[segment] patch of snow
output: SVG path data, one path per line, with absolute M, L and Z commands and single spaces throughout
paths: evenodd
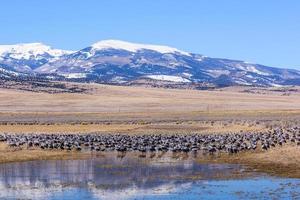
M 271 74 L 258 70 L 255 66 L 247 64 L 245 67 L 245 65 L 241 65 L 239 64 L 235 66 L 237 67 L 237 68 L 245 71 L 255 73 L 261 75 L 268 76 Z M 244 63 L 246 64 L 245 61 Z
M 283 87 L 283 85 L 272 83 L 270 83 L 270 86 L 275 87 Z
M 252 72 L 257 74 L 262 75 L 268 76 L 269 74 L 258 70 L 253 66 L 247 66 L 246 69 L 247 71 Z
M 64 77 L 69 79 L 73 78 L 77 79 L 75 78 L 85 78 L 86 76 L 86 74 L 84 73 L 60 73 L 59 75 L 65 76 Z
M 191 78 L 193 75 L 189 73 L 184 72 L 184 73 L 181 74 L 184 75 L 186 77 Z
M 203 60 L 203 58 L 196 58 L 198 59 L 194 59 L 200 62 L 204 61 Z
M 191 82 L 191 81 L 185 78 L 179 76 L 163 75 L 149 75 L 145 77 L 156 80 L 168 81 L 173 82 L 178 82 L 187 83 Z
M 83 52 L 83 53 L 85 57 L 85 58 L 89 58 L 93 55 L 89 52 Z
M 55 66 L 52 65 L 50 66 L 46 64 L 47 65 L 43 65 L 43 66 L 38 68 L 33 71 L 35 71 L 39 73 L 55 73 L 56 71 L 56 70 Z
M 15 76 L 19 76 L 21 74 L 13 71 L 12 71 L 1 68 L 0 67 L 0 72 L 10 74 Z
M 252 84 L 245 81 L 246 80 L 240 79 L 239 80 L 235 80 L 235 83 L 242 85 L 244 85 L 251 86 Z
M 143 44 L 133 43 L 117 40 L 102 40 L 104 41 L 100 41 L 92 45 L 92 48 L 97 50 L 108 49 L 120 49 L 125 50 L 131 52 L 136 52 L 143 49 L 156 51 L 164 54 L 169 53 L 177 53 L 182 54 L 188 56 L 190 56 L 190 54 L 186 52 L 182 51 L 172 47 L 157 45 L 153 45 Z
M 55 77 L 53 76 L 46 76 L 47 79 L 55 79 Z
M 220 76 L 223 75 L 229 75 L 230 73 L 230 71 L 226 70 L 206 70 L 208 71 L 210 76 L 215 77 L 215 78 Z
M 124 77 L 118 76 L 116 76 L 112 78 L 111 81 L 119 83 L 125 83 L 128 82 L 124 80 Z

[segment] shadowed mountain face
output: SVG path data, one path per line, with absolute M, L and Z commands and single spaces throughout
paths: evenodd
M 0 67 L 5 70 L 5 73 L 14 72 L 39 75 L 51 74 L 51 78 L 58 78 L 71 79 L 77 81 L 93 81 L 105 83 L 112 83 L 128 85 L 137 83 L 150 84 L 154 84 L 158 83 L 163 84 L 186 85 L 200 84 L 214 86 L 244 85 L 255 86 L 300 85 L 300 71 L 295 70 L 274 68 L 256 64 L 252 64 L 241 61 L 206 57 L 199 54 L 188 53 L 171 47 L 163 46 L 136 44 L 113 40 L 101 41 L 81 50 L 74 52 L 59 50 L 54 50 L 44 45 L 36 45 L 30 48 L 21 49 L 15 44 L 13 49 L 8 49 L 6 44 L 6 52 L 0 45 Z

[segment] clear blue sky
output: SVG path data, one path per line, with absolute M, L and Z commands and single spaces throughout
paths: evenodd
M 0 5 L 0 44 L 10 44 L 24 42 L 42 42 L 57 48 L 76 50 L 83 48 L 97 41 L 105 39 L 118 39 L 133 42 L 162 44 L 176 47 L 180 49 L 213 57 L 220 57 L 238 59 L 278 67 L 300 68 L 300 0 L 1 0 Z

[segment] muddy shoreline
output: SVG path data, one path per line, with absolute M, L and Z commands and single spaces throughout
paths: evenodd
M 237 154 L 231 155 L 223 153 L 212 155 L 206 154 L 208 155 L 199 154 L 195 155 L 183 153 L 157 153 L 153 154 L 149 153 L 143 154 L 139 152 L 132 152 L 122 153 L 114 151 L 112 152 L 82 152 L 72 151 L 52 150 L 30 149 L 12 149 L 2 142 L 0 144 L 0 164 L 41 160 L 74 160 L 90 158 L 90 157 L 99 158 L 109 156 L 113 156 L 121 158 L 125 156 L 132 156 L 142 158 L 146 160 L 150 159 L 154 160 L 163 157 L 170 158 L 174 160 L 179 160 L 192 159 L 200 163 L 207 164 L 238 164 L 243 165 L 248 168 L 255 171 L 268 174 L 274 176 L 292 178 L 300 178 L 300 147 L 295 145 L 286 145 L 274 148 L 268 151 L 263 151 L 259 150 L 250 152 L 241 152 Z

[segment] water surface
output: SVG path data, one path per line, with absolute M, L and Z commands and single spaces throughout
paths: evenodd
M 200 164 L 191 159 L 177 160 L 169 158 L 159 159 L 150 159 L 131 156 L 126 156 L 122 158 L 110 155 L 102 157 L 92 157 L 80 160 L 69 160 L 35 161 L 16 163 L 12 163 L 0 165 L 0 199 L 45 199 L 49 200 L 68 199 L 184 199 L 300 199 L 300 179 L 277 178 L 253 172 L 240 165 L 216 164 Z

